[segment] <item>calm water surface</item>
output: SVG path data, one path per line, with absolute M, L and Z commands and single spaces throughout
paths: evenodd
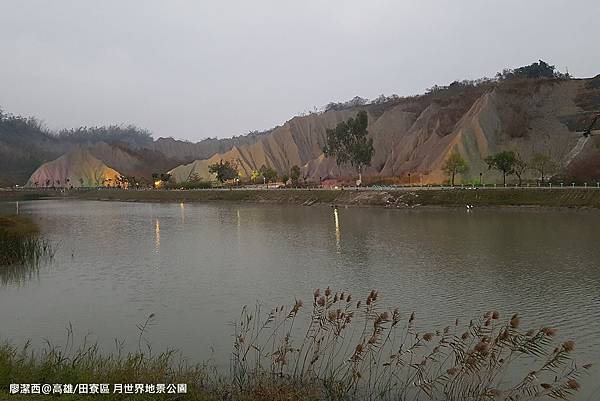
M 193 360 L 213 359 L 224 364 L 231 343 L 230 324 L 238 315 L 241 306 L 259 301 L 269 307 L 292 302 L 295 296 L 310 301 L 314 289 L 328 287 L 349 291 L 360 298 L 373 288 L 379 289 L 382 303 L 398 307 L 407 314 L 414 310 L 423 329 L 442 328 L 458 317 L 465 322 L 491 308 L 507 313 L 520 312 L 524 326 L 537 327 L 548 324 L 557 328 L 560 339 L 574 338 L 581 361 L 600 362 L 600 212 L 509 209 L 511 210 L 414 210 L 356 209 L 236 204 L 154 204 L 49 200 L 18 203 L 19 212 L 33 217 L 40 224 L 43 234 L 58 246 L 55 260 L 29 277 L 0 276 L 0 338 L 19 343 L 28 338 L 38 345 L 46 338 L 62 345 L 70 322 L 79 336 L 87 335 L 110 351 L 115 338 L 125 339 L 132 349 L 137 346 L 137 325 L 153 312 L 157 317 L 147 336 L 155 349 L 176 347 Z M 600 371 L 593 370 L 587 389 L 597 385 Z M 16 210 L 16 203 L 3 203 L 0 210 Z

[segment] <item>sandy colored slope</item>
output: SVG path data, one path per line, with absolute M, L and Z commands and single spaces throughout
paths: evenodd
M 287 122 L 282 126 L 274 129 L 271 133 L 266 135 L 258 142 L 245 146 L 233 147 L 230 151 L 220 154 L 216 154 L 206 160 L 198 160 L 190 164 L 180 166 L 170 171 L 176 181 L 186 180 L 192 172 L 203 178 L 212 177 L 208 172 L 208 165 L 223 160 L 233 161 L 238 165 L 240 172 L 243 176 L 250 176 L 253 170 L 258 169 L 263 165 L 272 167 L 279 171 L 288 171 L 294 165 L 302 166 L 317 156 L 322 153 L 326 128 L 333 126 L 339 122 L 352 116 L 354 112 L 350 110 L 345 110 L 326 113 L 321 115 L 313 115 L 302 117 L 296 117 Z
M 65 154 L 57 159 L 46 163 L 39 167 L 32 175 L 27 182 L 27 186 L 32 187 L 48 187 L 52 186 L 61 187 L 95 187 L 115 183 L 120 174 L 115 170 L 107 166 L 102 162 L 93 156 L 89 149 L 77 148 Z
M 193 162 L 185 165 L 179 166 L 172 170 L 168 172 L 171 176 L 171 180 L 178 182 L 183 182 L 198 179 L 206 181 L 214 180 L 215 176 L 208 172 L 208 166 L 212 163 L 208 160 L 197 160 Z
M 441 168 L 446 158 L 456 149 L 470 164 L 470 171 L 461 178 L 465 181 L 478 179 L 481 172 L 487 182 L 497 182 L 500 178 L 498 173 L 488 170 L 483 158 L 491 154 L 505 149 L 516 150 L 526 161 L 538 152 L 548 154 L 558 163 L 564 166 L 569 165 L 568 154 L 576 146 L 578 137 L 576 131 L 567 121 L 581 125 L 588 111 L 581 107 L 581 97 L 590 80 L 537 81 L 532 80 L 505 83 L 483 87 L 460 88 L 377 106 L 369 105 L 363 107 L 369 114 L 369 134 L 373 137 L 375 151 L 371 165 L 365 172 L 366 176 L 407 178 L 410 173 L 414 182 L 441 182 L 446 178 Z M 235 147 L 228 151 L 193 163 L 195 173 L 206 178 L 208 165 L 219 160 L 228 160 L 237 162 L 243 175 L 247 176 L 262 165 L 270 166 L 283 173 L 295 165 L 301 166 L 304 178 L 315 181 L 331 177 L 353 177 L 356 173 L 348 166 L 338 167 L 334 160 L 325 158 L 322 153 L 327 129 L 356 114 L 360 108 L 354 108 L 293 118 L 252 144 Z M 185 179 L 190 169 L 183 166 L 174 169 L 177 180 Z M 529 170 L 527 178 L 535 178 L 535 172 Z
M 88 149 L 92 156 L 101 161 L 109 167 L 129 175 L 136 175 L 131 173 L 139 170 L 143 168 L 143 162 L 129 153 L 119 147 L 110 145 L 104 142 L 99 142 L 89 147 Z
M 258 133 L 249 135 L 218 139 L 214 138 L 208 138 L 196 143 L 186 141 L 176 140 L 172 138 L 159 138 L 152 144 L 152 149 L 162 153 L 167 157 L 182 160 L 186 160 L 205 159 L 210 157 L 215 154 L 226 152 L 236 146 L 246 145 L 254 143 L 263 137 L 266 133 Z

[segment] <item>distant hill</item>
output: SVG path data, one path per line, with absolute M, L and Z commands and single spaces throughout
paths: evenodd
M 512 77 L 475 83 L 455 83 L 445 87 L 435 87 L 426 94 L 409 98 L 391 98 L 382 102 L 331 108 L 323 112 L 293 118 L 252 144 L 234 147 L 230 150 L 171 170 L 176 180 L 193 175 L 207 177 L 207 166 L 219 160 L 228 160 L 237 162 L 243 175 L 248 176 L 262 165 L 270 166 L 281 172 L 288 172 L 293 165 L 301 166 L 304 179 L 316 181 L 327 178 L 350 177 L 355 173 L 347 166 L 338 167 L 333 160 L 323 156 L 327 128 L 356 115 L 359 110 L 367 111 L 369 118 L 369 135 L 373 138 L 375 151 L 372 162 L 364 175 L 376 178 L 395 177 L 405 183 L 411 173 L 412 183 L 440 183 L 446 179 L 441 169 L 443 163 L 450 153 L 456 150 L 468 161 L 471 170 L 461 178 L 465 181 L 478 181 L 480 172 L 487 182 L 499 182 L 499 174 L 489 170 L 484 160 L 487 155 L 504 150 L 515 150 L 527 161 L 536 153 L 548 154 L 559 167 L 556 174 L 566 180 L 600 180 L 600 140 L 594 136 L 585 141 L 581 133 L 600 109 L 600 76 L 592 79 L 572 79 L 565 77 L 541 78 L 526 78 Z M 526 173 L 526 178 L 534 179 L 538 176 L 532 169 Z
M 97 158 L 110 167 L 129 177 L 135 177 L 141 181 L 150 181 L 152 173 L 165 172 L 180 164 L 200 158 L 210 157 L 215 153 L 227 151 L 236 144 L 247 144 L 255 142 L 262 135 L 258 133 L 220 140 L 216 139 L 208 139 L 195 143 L 167 138 L 154 139 L 147 131 L 131 126 L 85 127 L 53 133 L 48 130 L 36 119 L 10 115 L 0 111 L 0 186 L 24 185 L 33 172 L 43 164 L 54 160 L 75 149 L 86 148 Z
M 108 167 L 101 161 L 94 157 L 88 149 L 81 148 L 71 150 L 57 159 L 42 165 L 31 175 L 26 185 L 30 187 L 85 187 L 112 186 L 116 185 L 121 174 L 113 169 Z
M 84 148 L 96 159 L 123 175 L 149 181 L 153 173 L 171 172 L 175 181 L 184 181 L 191 177 L 210 177 L 207 166 L 220 160 L 229 160 L 239 165 L 241 173 L 247 176 L 264 165 L 286 174 L 294 164 L 300 166 L 304 179 L 316 181 L 327 178 L 351 178 L 354 173 L 348 166 L 337 167 L 334 160 L 324 157 L 322 150 L 325 143 L 326 130 L 364 110 L 369 114 L 368 132 L 373 139 L 375 151 L 372 162 L 364 174 L 376 180 L 392 177 L 400 181 L 407 181 L 410 173 L 412 181 L 425 183 L 442 182 L 445 178 L 440 166 L 452 151 L 458 151 L 469 163 L 470 171 L 460 178 L 464 181 L 477 180 L 481 172 L 486 182 L 498 181 L 498 174 L 489 170 L 483 160 L 489 154 L 508 149 L 517 151 L 526 161 L 536 153 L 548 154 L 560 167 L 554 175 L 564 180 L 590 181 L 600 180 L 600 135 L 585 139 L 581 134 L 589 125 L 594 115 L 600 111 L 600 76 L 587 79 L 575 79 L 557 72 L 552 66 L 540 61 L 529 66 L 501 72 L 495 79 L 454 82 L 447 86 L 434 86 L 423 95 L 410 97 L 382 96 L 370 102 L 357 97 L 345 103 L 330 103 L 323 110 L 292 118 L 282 125 L 267 131 L 222 139 L 209 138 L 196 143 L 168 138 L 153 139 L 149 132 L 132 126 L 85 127 L 53 133 L 44 128 L 37 120 L 0 113 L 0 186 L 24 184 L 35 170 L 71 151 Z M 534 179 L 537 173 L 529 171 L 526 178 Z

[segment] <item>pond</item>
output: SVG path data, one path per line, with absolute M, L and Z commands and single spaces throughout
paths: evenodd
M 226 366 L 231 345 L 232 322 L 238 317 L 242 306 L 261 302 L 266 308 L 293 303 L 296 297 L 310 302 L 315 288 L 350 291 L 356 299 L 365 297 L 371 289 L 378 289 L 382 304 L 397 307 L 406 315 L 414 311 L 423 330 L 442 328 L 459 318 L 464 324 L 488 310 L 497 309 L 505 316 L 519 311 L 524 326 L 537 328 L 547 324 L 558 329 L 558 339 L 575 339 L 577 356 L 583 363 L 600 361 L 600 213 L 593 211 L 521 209 L 434 209 L 392 210 L 373 208 L 342 208 L 222 203 L 186 204 L 168 203 L 160 204 L 78 201 L 74 199 L 0 203 L 0 210 L 30 215 L 40 226 L 42 234 L 57 247 L 53 261 L 40 266 L 33 275 L 29 269 L 22 277 L 0 273 L 0 339 L 21 343 L 28 339 L 41 346 L 44 338 L 63 345 L 69 323 L 78 337 L 98 342 L 106 351 L 114 351 L 114 338 L 125 340 L 127 348 L 136 349 L 139 324 L 152 312 L 156 316 L 146 335 L 154 349 L 176 348 L 193 361 L 213 360 L 218 365 Z M 600 373 L 596 366 L 584 381 L 587 393 L 592 392 Z

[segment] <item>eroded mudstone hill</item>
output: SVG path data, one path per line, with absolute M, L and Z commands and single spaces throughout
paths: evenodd
M 300 166 L 303 180 L 316 182 L 330 178 L 350 180 L 357 174 L 348 166 L 337 166 L 334 160 L 323 155 L 327 129 L 365 110 L 369 119 L 368 132 L 373 139 L 374 153 L 371 165 L 363 174 L 372 181 L 391 179 L 395 182 L 440 183 L 447 179 L 441 167 L 452 152 L 458 151 L 470 166 L 469 171 L 458 178 L 458 182 L 478 182 L 481 173 L 485 183 L 501 182 L 499 173 L 489 170 L 484 160 L 486 156 L 504 150 L 515 150 L 523 160 L 530 160 L 534 154 L 541 153 L 551 158 L 558 167 L 551 175 L 566 181 L 591 182 L 600 178 L 600 131 L 595 131 L 587 138 L 582 135 L 595 114 L 600 113 L 600 75 L 590 79 L 570 79 L 566 78 L 485 80 L 474 83 L 455 83 L 443 88 L 436 88 L 423 95 L 405 98 L 391 97 L 365 104 L 339 104 L 324 111 L 296 117 L 273 129 L 225 139 L 208 139 L 195 143 L 166 138 L 153 139 L 146 131 L 128 127 L 83 128 L 56 135 L 48 132 L 34 119 L 0 117 L 0 186 L 46 181 L 50 178 L 30 177 L 39 167 L 46 177 L 63 177 L 55 180 L 64 183 L 64 171 L 52 171 L 58 168 L 64 170 L 64 162 L 55 162 L 64 155 L 84 148 L 105 166 L 126 177 L 149 183 L 154 173 L 171 172 L 173 181 L 181 182 L 193 178 L 212 179 L 207 166 L 221 160 L 228 160 L 238 165 L 241 175 L 247 177 L 264 165 L 285 174 L 295 165 Z M 539 178 L 536 171 L 529 169 L 523 178 L 530 180 Z M 69 166 L 72 171 L 86 171 L 88 166 Z M 86 160 L 70 158 L 70 163 Z
M 322 150 L 325 143 L 326 130 L 364 109 L 369 115 L 369 134 L 373 138 L 375 150 L 372 162 L 364 175 L 374 177 L 403 177 L 407 180 L 410 172 L 413 182 L 429 183 L 442 182 L 445 177 L 440 167 L 451 152 L 458 151 L 467 161 L 472 168 L 462 177 L 463 181 L 476 180 L 480 173 L 485 174 L 487 182 L 500 179 L 498 174 L 488 170 L 484 158 L 490 154 L 508 149 L 517 151 L 523 159 L 528 160 L 536 153 L 548 154 L 559 167 L 558 173 L 569 176 L 584 176 L 583 172 L 600 171 L 598 141 L 594 136 L 584 142 L 581 132 L 600 106 L 600 76 L 592 79 L 517 80 L 473 86 L 457 86 L 412 98 L 391 100 L 382 104 L 373 104 L 293 118 L 253 143 L 234 147 L 228 151 L 175 168 L 171 172 L 175 180 L 184 181 L 193 175 L 209 179 L 208 166 L 220 160 L 227 160 L 237 163 L 242 174 L 248 176 L 263 165 L 272 167 L 281 172 L 286 172 L 294 165 L 301 166 L 304 179 L 315 181 L 335 177 L 350 177 L 355 173 L 347 166 L 338 167 L 333 159 L 324 157 Z M 536 173 L 529 170 L 528 177 L 533 179 Z

